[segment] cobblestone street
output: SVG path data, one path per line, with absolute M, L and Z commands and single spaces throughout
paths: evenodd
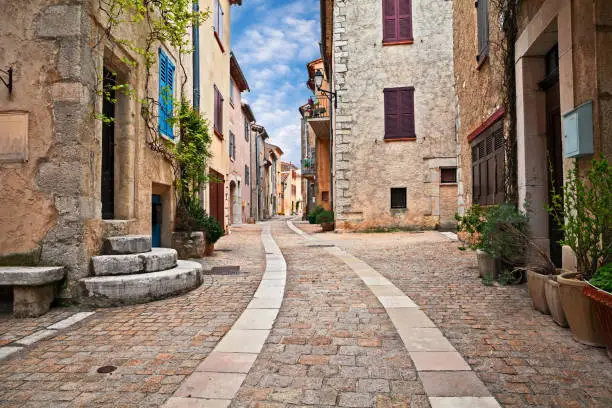
M 478 280 L 474 254 L 457 249 L 458 243 L 437 232 L 413 233 L 351 234 L 319 233 L 318 227 L 295 222 L 308 236 L 300 236 L 283 219 L 268 224 L 287 264 L 285 291 L 280 310 L 259 355 L 254 354 L 243 382 L 232 385 L 238 394 L 230 401 L 198 399 L 185 394 L 174 400 L 172 407 L 215 407 L 220 406 L 266 408 L 310 406 L 325 407 L 492 407 L 498 405 L 484 397 L 490 392 L 503 407 L 612 407 L 612 364 L 603 350 L 583 346 L 571 339 L 571 331 L 557 327 L 550 318 L 532 310 L 525 286 L 485 286 Z M 203 260 L 204 266 L 241 265 L 241 276 L 208 276 L 205 284 L 190 294 L 144 305 L 95 310 L 95 314 L 53 336 L 25 347 L 23 337 L 38 333 L 81 310 L 74 308 L 57 308 L 39 319 L 15 319 L 3 315 L 0 321 L 0 336 L 5 346 L 20 345 L 24 349 L 0 361 L 0 407 L 162 406 L 185 383 L 246 309 L 261 282 L 269 252 L 261 243 L 262 225 L 237 227 L 218 243 L 215 257 Z M 381 304 L 381 299 L 400 298 L 373 293 L 386 277 L 391 281 L 387 291 L 400 289 L 434 322 L 429 326 L 409 326 L 408 333 L 425 333 L 437 326 L 453 345 L 443 349 L 448 357 L 455 348 L 470 366 L 458 369 L 464 378 L 476 374 L 463 394 L 466 382 L 453 382 L 452 372 L 428 373 L 419 368 L 418 353 L 406 345 L 405 328 L 398 327 L 396 312 L 408 312 L 406 308 Z M 448 405 L 434 395 L 443 387 L 457 387 L 457 395 L 473 395 L 455 399 L 456 405 Z M 364 277 L 358 259 L 365 262 L 384 277 Z M 205 378 L 192 376 L 190 386 L 210 387 Z M 106 374 L 96 372 L 102 366 L 114 366 L 117 370 Z M 423 338 L 414 341 L 440 342 Z

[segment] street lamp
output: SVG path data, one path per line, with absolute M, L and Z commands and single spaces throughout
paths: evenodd
M 331 102 L 332 98 L 334 103 L 334 108 L 337 109 L 337 94 L 336 92 L 328 91 L 321 89 L 323 83 L 324 77 L 324 76 L 320 69 L 318 69 L 314 75 L 314 80 L 315 88 L 319 91 L 325 95 L 327 95 Z

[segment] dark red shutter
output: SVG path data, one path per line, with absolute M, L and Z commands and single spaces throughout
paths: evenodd
M 399 136 L 403 138 L 411 138 L 415 137 L 414 110 L 414 88 L 404 88 L 399 90 L 399 125 L 398 123 L 399 131 Z
M 399 111 L 398 100 L 398 89 L 385 89 L 384 94 L 385 138 L 395 138 L 399 137 L 398 118 L 399 118 L 398 109 Z
M 406 40 L 413 40 L 412 31 L 412 11 L 411 4 L 412 0 L 398 0 L 398 7 L 397 24 L 398 28 L 397 39 L 401 41 Z
M 397 0 L 383 0 L 383 41 L 387 42 L 394 41 L 398 41 L 398 29 L 397 31 L 398 19 Z

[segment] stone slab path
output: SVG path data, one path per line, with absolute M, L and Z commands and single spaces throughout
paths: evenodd
M 318 226 L 295 223 L 298 228 L 316 236 L 320 244 L 336 246 L 362 260 L 375 269 L 413 300 L 444 335 L 470 366 L 503 407 L 550 407 L 595 408 L 612 407 L 612 364 L 604 350 L 583 345 L 573 340 L 570 330 L 556 325 L 550 317 L 533 310 L 526 286 L 485 286 L 478 277 L 476 257 L 472 252 L 458 250 L 460 243 L 435 231 L 417 234 L 408 232 L 363 234 L 355 233 L 346 234 L 318 233 Z M 413 356 L 416 365 L 419 359 Z
M 271 236 L 270 226 L 266 225 L 262 233 L 262 240 L 266 254 L 266 268 L 259 286 L 250 303 L 216 347 L 185 381 L 163 407 L 169 408 L 214 407 L 223 408 L 229 406 L 249 372 L 269 335 L 279 311 L 284 294 L 287 268 L 282 253 Z
M 15 319 L 9 316 L 0 317 L 0 330 L 7 342 L 0 352 L 7 347 L 21 347 L 15 353 L 0 360 L 0 407 L 160 407 L 171 397 L 185 379 L 196 370 L 247 307 L 259 285 L 265 268 L 265 252 L 261 239 L 261 226 L 246 225 L 235 229 L 235 233 L 221 239 L 217 245 L 218 250 L 213 258 L 203 261 L 208 265 L 241 265 L 242 274 L 234 276 L 207 276 L 207 283 L 198 289 L 185 295 L 148 304 L 109 309 L 97 309 L 96 313 L 69 327 L 65 320 L 78 312 L 73 308 L 52 310 L 48 315 L 34 319 Z M 29 335 L 45 330 L 56 330 L 52 334 L 29 345 L 22 344 Z M 115 370 L 109 373 L 99 373 L 98 368 L 111 365 Z

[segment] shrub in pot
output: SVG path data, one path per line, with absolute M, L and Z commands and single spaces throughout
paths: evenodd
M 324 210 L 317 215 L 316 219 L 316 223 L 321 225 L 322 229 L 324 232 L 333 231 L 334 229 L 334 214 L 333 212 Z
M 310 224 L 314 224 L 318 223 L 316 221 L 317 217 L 320 213 L 324 211 L 324 209 L 322 206 L 318 205 L 308 213 L 308 220 Z
M 498 279 L 502 284 L 516 284 L 522 282 L 524 278 L 522 266 L 525 264 L 527 245 L 525 241 L 517 238 L 517 234 L 527 236 L 529 227 L 527 215 L 518 209 L 515 205 L 508 203 L 504 203 L 497 206 L 493 206 L 487 210 L 486 219 L 482 228 L 482 242 L 481 249 L 491 257 L 500 261 L 501 267 Z
M 612 218 L 612 168 L 606 159 L 592 160 L 591 167 L 584 177 L 580 176 L 577 163 L 569 172 L 562 192 L 553 191 L 550 211 L 562 227 L 564 238 L 559 243 L 569 246 L 575 254 L 577 263 L 577 272 L 567 272 L 560 275 L 558 279 L 562 305 L 574 337 L 579 342 L 590 345 L 603 346 L 604 342 L 599 319 L 596 317 L 594 308 L 590 300 L 584 293 L 585 287 L 592 278 L 599 267 L 608 263 L 611 251 L 610 240 L 612 236 L 610 225 Z
M 457 222 L 457 235 L 464 245 L 473 250 L 476 251 L 478 262 L 479 276 L 484 279 L 495 279 L 497 270 L 497 261 L 482 250 L 483 245 L 482 238 L 482 233 L 486 220 L 486 214 L 487 208 L 476 204 L 465 211 L 463 215 L 456 214 L 455 218 Z
M 590 298 L 601 326 L 602 335 L 607 348 L 608 355 L 612 358 L 612 262 L 599 269 L 593 278 L 589 281 L 589 285 L 584 287 L 584 294 Z

